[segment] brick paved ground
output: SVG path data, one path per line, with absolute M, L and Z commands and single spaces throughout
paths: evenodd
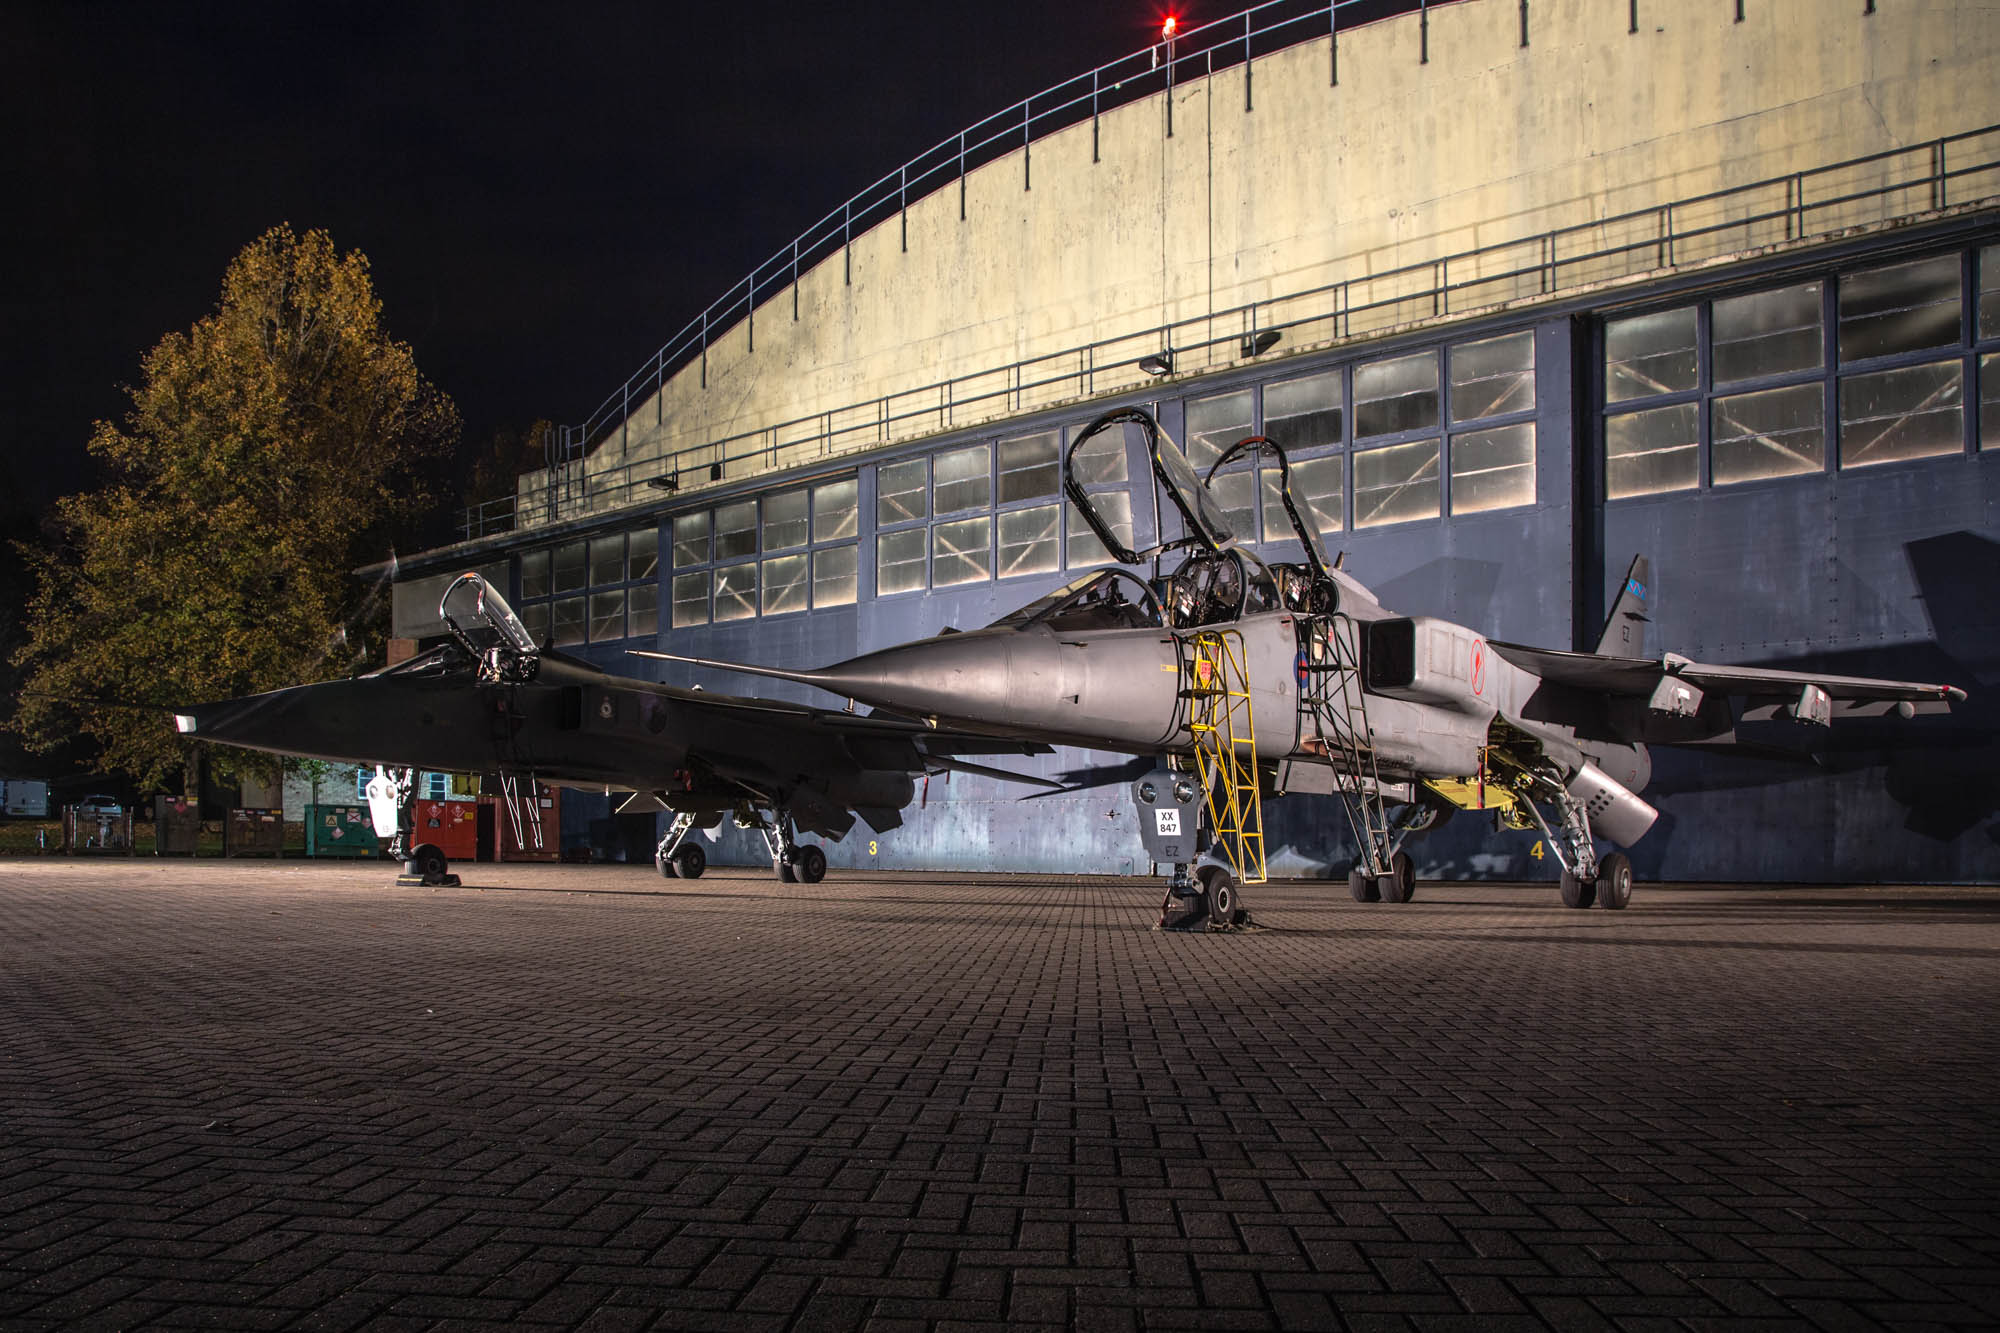
M 462 890 L 396 889 L 382 865 L 0 862 L 0 1326 L 416 1327 L 467 1321 L 558 1327 L 832 1328 L 994 1324 L 1100 1327 L 1699 1327 L 1735 1319 L 1851 1327 L 1975 1326 L 1999 1322 L 2000 890 L 1642 891 L 1628 913 L 1562 911 L 1552 890 L 1426 886 L 1411 907 L 1353 905 L 1341 886 L 1268 885 L 1251 902 L 1266 930 L 1227 937 L 1157 935 L 1144 884 L 910 875 L 792 887 L 740 870 L 673 885 L 642 869 L 470 867 Z

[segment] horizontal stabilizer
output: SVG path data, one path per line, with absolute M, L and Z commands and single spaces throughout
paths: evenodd
M 1816 686 L 1834 700 L 1849 704 L 1836 710 L 1836 715 L 1852 715 L 1864 711 L 1851 705 L 1864 701 L 1909 702 L 1917 712 L 1948 711 L 1950 704 L 1965 701 L 1965 691 L 1955 686 L 1743 666 L 1702 664 L 1671 654 L 1657 660 L 1543 649 L 1494 641 L 1489 644 L 1503 659 L 1553 684 L 1613 696 L 1652 697 L 1662 679 L 1670 676 L 1714 693 L 1743 696 L 1796 694 L 1807 685 Z

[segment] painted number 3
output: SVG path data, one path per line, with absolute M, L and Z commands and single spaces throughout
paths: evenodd
M 878 852 L 878 845 L 876 840 L 870 840 L 868 847 L 869 854 L 874 857 Z

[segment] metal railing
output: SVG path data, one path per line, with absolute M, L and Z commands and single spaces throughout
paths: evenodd
M 799 277 L 836 252 L 849 252 L 855 238 L 900 214 L 906 250 L 908 204 L 957 181 L 963 218 L 965 181 L 971 171 L 1023 148 L 1023 187 L 1032 187 L 1032 144 L 1055 132 L 1088 121 L 1093 123 L 1093 157 L 1096 161 L 1095 123 L 1104 112 L 1173 88 L 1178 82 L 1206 76 L 1330 34 L 1411 12 L 1422 13 L 1458 0 L 1270 0 L 1234 15 L 1191 29 L 1037 93 L 962 130 L 872 183 L 829 213 L 737 283 L 676 333 L 579 425 L 556 427 L 547 444 L 551 468 L 574 463 L 631 417 L 632 410 L 685 365 L 702 360 L 716 341 L 747 320 L 749 345 L 754 349 L 756 307 L 790 286 L 796 319 Z M 473 508 L 461 528 L 481 529 L 475 515 L 512 502 L 504 500 Z M 1246 106 L 1253 96 L 1251 77 L 1245 77 Z M 1337 83 L 1337 63 L 1330 65 L 1329 78 Z
M 2000 124 L 1898 149 L 1888 150 L 1354 277 L 961 375 L 646 459 L 587 471 L 587 449 L 628 425 L 632 410 L 681 366 L 706 356 L 718 307 L 748 319 L 762 286 L 759 269 L 689 328 L 700 335 L 692 345 L 685 330 L 581 426 L 559 428 L 559 454 L 551 449 L 552 479 L 539 495 L 504 497 L 463 511 L 459 534 L 466 539 L 631 505 L 690 480 L 721 479 L 737 463 L 769 470 L 1147 384 L 1159 373 L 1140 365 L 1168 352 L 1175 376 L 1218 369 L 1267 351 L 1272 333 L 1295 349 L 1666 269 L 2000 196 Z M 1079 105 L 1078 98 L 1040 114 L 1033 98 L 1015 107 L 1027 135 L 1041 118 Z M 1232 40 L 1239 61 L 1258 55 L 1257 31 L 1244 22 Z M 843 246 L 855 235 L 852 202 L 841 211 Z M 905 167 L 897 176 L 903 207 L 916 180 Z M 1357 0 L 1342 0 L 1307 17 L 1326 18 Z M 1246 21 L 1275 3 L 1194 32 Z M 1080 100 L 1094 117 L 1100 109 L 1094 96 Z

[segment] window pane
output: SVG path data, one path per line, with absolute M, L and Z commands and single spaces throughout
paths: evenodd
M 606 592 L 593 592 L 589 599 L 589 638 L 592 643 L 625 638 L 624 618 L 625 596 L 623 589 Z
M 998 515 L 998 578 L 1053 571 L 1059 567 L 1060 505 L 1045 505 L 1004 512 Z
M 770 615 L 806 610 L 808 605 L 808 585 L 809 560 L 805 552 L 768 559 L 763 562 L 763 614 Z
M 877 473 L 878 507 L 877 524 L 888 525 L 928 517 L 927 496 L 927 476 L 928 460 L 919 458 L 904 462 L 882 466 Z
M 522 606 L 518 610 L 520 620 L 534 642 L 539 645 L 547 641 L 550 624 L 550 609 L 546 601 Z
M 1697 380 L 1697 312 L 1689 307 L 1606 322 L 1605 331 L 1605 398 L 1608 403 L 1696 388 Z
M 758 595 L 758 566 L 753 563 L 718 568 L 714 571 L 715 583 L 714 620 L 718 623 L 733 621 L 754 617 L 757 613 Z
M 553 590 L 557 593 L 580 592 L 585 586 L 586 572 L 585 543 L 578 541 L 555 549 L 553 555 Z
M 852 539 L 856 536 L 858 523 L 857 480 L 850 478 L 816 487 L 812 490 L 812 507 L 813 539 L 818 542 Z
M 1435 352 L 1428 352 L 1360 365 L 1354 371 L 1355 427 L 1357 440 L 1435 427 L 1439 419 L 1437 358 Z
M 1129 480 L 1125 442 L 1141 433 L 1136 425 L 1122 423 L 1101 431 L 1070 459 L 1077 481 L 1085 487 L 1122 483 Z
M 771 551 L 806 545 L 809 539 L 808 518 L 808 492 L 802 489 L 766 496 L 763 502 L 763 550 Z
M 938 454 L 933 461 L 934 493 L 934 512 L 941 514 L 989 506 L 991 501 L 990 453 L 987 445 L 981 444 Z
M 648 527 L 631 532 L 628 536 L 629 566 L 629 577 L 634 580 L 651 580 L 656 578 L 658 573 L 658 552 L 659 536 L 657 528 Z
M 1815 282 L 1789 288 L 1715 301 L 1712 311 L 1713 378 L 1718 385 L 1774 375 L 1816 369 L 1823 365 L 1822 284 Z
M 579 645 L 585 641 L 585 599 L 580 596 L 556 599 L 551 605 L 552 634 L 555 647 L 565 647 Z
M 1957 360 L 1842 378 L 1840 386 L 1840 467 L 1849 468 L 1901 460 L 1963 452 L 1963 366 Z
M 1231 470 L 1216 476 L 1208 488 L 1212 497 L 1225 514 L 1229 529 L 1246 540 L 1257 530 L 1254 493 L 1254 473 L 1248 470 L 1232 467 Z
M 933 530 L 932 585 L 939 587 L 983 580 L 990 576 L 991 519 L 982 517 L 937 525 Z
M 628 606 L 628 636 L 634 638 L 652 638 L 656 636 L 658 625 L 658 601 L 659 589 L 656 583 L 634 584 L 627 592 Z
M 1981 356 L 1979 367 L 1979 380 L 1981 392 L 1980 417 L 1980 448 L 2000 448 L 2000 352 Z
M 1699 409 L 1696 403 L 1683 403 L 1610 417 L 1605 422 L 1606 473 L 1606 496 L 1613 499 L 1695 488 L 1698 483 L 1699 447 Z
M 1839 354 L 1843 361 L 1946 345 L 1959 340 L 1960 261 L 1956 253 L 1842 276 L 1839 280 Z
M 1066 563 L 1072 568 L 1090 567 L 1110 561 L 1112 557 L 1074 508 L 1066 508 Z M 1133 534 L 1130 495 L 1126 492 L 1109 492 L 1092 495 L 1093 504 L 1121 543 L 1130 548 Z
M 819 550 L 813 554 L 813 606 L 825 607 L 855 604 L 858 591 L 858 546 L 851 544 Z
M 1534 335 L 1529 330 L 1514 334 L 1453 346 L 1449 352 L 1451 388 L 1451 421 L 1456 422 L 1529 410 L 1535 406 Z
M 1353 455 L 1355 522 L 1356 528 L 1437 516 L 1442 512 L 1438 441 L 1433 439 L 1357 452 Z
M 676 569 L 707 563 L 709 556 L 709 512 L 701 511 L 676 516 L 673 521 L 673 564 Z
M 1186 408 L 1186 455 L 1198 474 L 1204 474 L 1222 453 L 1239 440 L 1253 433 L 1253 393 L 1248 389 L 1190 401 Z
M 927 529 L 915 528 L 878 535 L 876 591 L 883 595 L 923 588 L 926 584 L 926 557 L 929 537 Z
M 1455 435 L 1450 442 L 1451 510 L 1456 515 L 1530 504 L 1535 500 L 1535 427 L 1530 421 L 1514 425 Z
M 1825 455 L 1823 385 L 1816 383 L 1716 399 L 1711 406 L 1711 480 L 1716 485 L 1822 471 Z
M 589 540 L 589 577 L 592 586 L 623 583 L 625 579 L 625 538 L 623 533 L 612 536 L 593 538 Z
M 1978 336 L 1981 340 L 2000 336 L 2000 245 L 1984 247 L 1979 256 L 1980 287 L 1978 302 Z
M 718 507 L 715 511 L 715 558 L 719 560 L 751 554 L 757 551 L 757 505 L 753 499 Z
M 1268 384 L 1264 389 L 1264 433 L 1281 446 L 1294 461 L 1297 451 L 1341 443 L 1343 420 L 1343 388 L 1341 371 L 1331 372 Z
M 1336 454 L 1290 462 L 1290 486 L 1302 519 L 1322 534 L 1342 531 L 1344 520 L 1344 456 Z M 1269 541 L 1290 539 L 1295 536 L 1278 492 L 1279 469 L 1267 466 L 1261 473 L 1263 496 L 1263 539 Z
M 1057 493 L 1060 483 L 1059 436 L 1055 430 L 1001 442 L 999 446 L 999 502 L 1004 503 L 1052 496 Z
M 676 628 L 708 624 L 709 618 L 710 572 L 703 570 L 692 573 L 675 575 L 672 581 L 672 625 Z
M 550 591 L 550 561 L 547 549 L 524 554 L 520 558 L 520 580 L 521 596 L 524 601 L 548 596 Z

